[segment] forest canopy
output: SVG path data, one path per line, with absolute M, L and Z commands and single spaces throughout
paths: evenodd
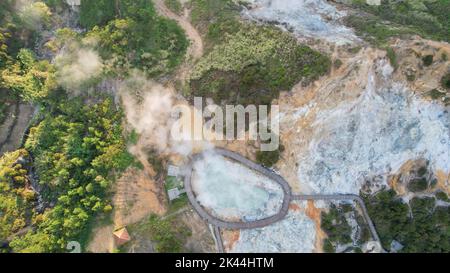
M 46 210 L 41 213 L 34 215 L 31 220 L 35 228 L 22 237 L 16 237 L 11 241 L 10 246 L 14 252 L 51 252 L 65 249 L 67 242 L 73 240 L 83 241 L 81 237 L 97 212 L 110 212 L 111 206 L 107 197 L 109 187 L 114 179 L 114 170 L 122 170 L 133 163 L 133 157 L 126 152 L 121 123 L 122 114 L 114 108 L 112 101 L 108 99 L 93 105 L 84 105 L 80 98 L 66 101 L 62 101 L 53 108 L 44 111 L 42 122 L 30 129 L 30 135 L 25 144 L 25 148 L 33 154 L 36 174 L 39 179 L 40 194 Z
M 151 76 L 167 73 L 173 70 L 184 58 L 188 44 L 184 32 L 175 21 L 158 16 L 151 1 L 141 0 L 123 0 L 117 1 L 115 6 L 106 0 L 99 1 L 81 1 L 80 23 L 91 30 L 87 33 L 87 37 L 96 41 L 96 49 L 112 70 L 118 73 L 126 73 L 131 68 L 139 68 Z

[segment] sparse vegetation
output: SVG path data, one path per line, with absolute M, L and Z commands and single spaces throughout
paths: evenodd
M 354 0 L 352 6 L 359 9 L 369 14 L 349 16 L 346 22 L 373 43 L 379 45 L 385 43 L 388 38 L 408 34 L 417 34 L 431 39 L 449 41 L 450 37 L 450 28 L 449 30 L 450 20 L 448 15 L 450 12 L 450 2 L 447 0 L 434 0 L 436 1 L 422 0 L 405 1 L 383 0 L 380 6 L 366 4 L 365 1 Z
M 333 64 L 333 65 L 335 69 L 339 69 L 343 64 L 343 63 L 340 59 L 336 59 Z
M 398 67 L 397 56 L 395 52 L 392 48 L 391 49 L 390 47 L 386 49 L 388 59 L 389 59 L 391 66 L 395 69 L 399 68 Z
M 321 215 L 321 227 L 323 231 L 327 234 L 327 238 L 324 242 L 324 252 L 335 252 L 336 245 L 343 245 L 353 242 L 350 236 L 351 232 L 351 228 L 345 217 L 345 213 L 342 207 L 338 207 L 332 204 L 328 212 L 326 213 L 323 212 Z
M 174 213 L 190 204 L 187 196 L 186 194 L 182 194 L 180 197 L 170 202 L 168 212 L 167 210 L 167 215 L 169 215 L 172 213 Z
M 179 0 L 165 0 L 165 5 L 172 11 L 177 14 L 181 14 L 183 10 L 183 7 Z
M 277 149 L 273 151 L 262 151 L 258 150 L 256 153 L 256 161 L 261 164 L 267 167 L 271 167 L 276 164 L 279 160 L 280 159 L 280 155 L 284 150 L 284 146 L 280 144 L 278 149 Z
M 443 200 L 441 201 L 449 202 L 450 200 L 447 194 L 443 191 L 438 191 L 435 195 L 438 200 Z
M 205 45 L 206 49 L 209 50 L 215 45 L 219 44 L 225 40 L 230 35 L 237 33 L 242 25 L 237 18 L 240 7 L 232 0 L 192 0 L 190 3 L 192 9 L 191 14 L 192 22 L 199 31 L 200 33 L 204 33 Z
M 437 100 L 440 99 L 445 96 L 445 93 L 444 92 L 440 92 L 440 91 L 436 89 L 432 89 L 432 90 L 428 92 L 428 94 L 433 100 Z
M 448 90 L 450 90 L 450 73 L 445 74 L 441 80 L 442 87 Z
M 408 189 L 413 192 L 420 192 L 425 191 L 428 187 L 428 181 L 425 179 L 427 178 L 415 178 L 410 181 L 408 185 Z
M 171 253 L 182 252 L 184 244 L 187 238 L 191 235 L 191 231 L 184 223 L 180 221 L 176 221 L 176 218 L 171 218 L 163 219 L 155 215 L 151 215 L 147 220 L 141 223 L 137 227 L 135 231 L 144 234 L 148 234 L 151 240 L 151 241 L 155 243 L 155 251 L 163 253 Z
M 156 177 L 159 178 L 165 175 L 166 167 L 166 159 L 165 159 L 159 155 L 157 151 L 152 149 L 153 150 L 148 151 L 147 156 L 147 160 L 152 167 L 156 174 Z

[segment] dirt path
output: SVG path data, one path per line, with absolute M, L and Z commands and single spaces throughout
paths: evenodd
M 160 200 L 160 190 L 156 187 L 156 183 L 146 170 L 128 169 L 116 183 L 116 194 L 114 195 L 113 202 L 115 210 L 114 213 L 114 223 L 116 228 L 126 226 L 138 222 L 148 216 L 149 214 L 154 213 L 161 215 L 165 213 L 165 209 L 163 204 Z
M 184 30 L 187 36 L 191 43 L 187 51 L 188 57 L 184 63 L 180 65 L 174 78 L 182 82 L 186 82 L 188 79 L 191 71 L 196 60 L 202 57 L 204 52 L 203 41 L 199 33 L 192 25 L 189 21 L 189 10 L 185 9 L 182 17 L 176 14 L 166 7 L 163 0 L 153 0 L 157 11 L 160 15 L 176 21 L 180 27 Z
M 180 16 L 176 14 L 166 7 L 163 0 L 154 0 L 155 7 L 158 13 L 163 16 L 176 21 L 185 32 L 188 37 L 191 41 L 191 45 L 188 50 L 188 54 L 194 59 L 199 59 L 203 54 L 203 42 L 201 37 L 197 30 L 192 26 L 188 19 L 189 12 L 184 12 L 184 16 Z
M 113 223 L 95 228 L 92 239 L 89 243 L 87 250 L 96 253 L 103 253 L 112 252 L 116 246 L 114 242 L 113 231 L 118 228 L 130 225 L 138 222 L 153 213 L 160 215 L 164 214 L 166 210 L 161 200 L 161 192 L 149 171 L 144 167 L 142 170 L 134 168 L 129 168 L 117 181 L 114 187 L 115 193 L 112 200 L 114 209 L 113 214 Z
M 10 115 L 4 123 L 0 127 L 0 155 L 6 152 L 10 152 L 15 150 L 21 146 L 21 142 L 24 134 L 33 116 L 34 111 L 34 107 L 29 104 L 21 103 L 12 107 Z

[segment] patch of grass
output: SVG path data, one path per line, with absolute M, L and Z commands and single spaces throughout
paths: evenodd
M 448 90 L 450 90 L 450 73 L 445 74 L 441 80 L 441 83 L 442 87 Z
M 417 178 L 412 180 L 411 180 L 408 185 L 408 190 L 412 191 L 413 192 L 420 192 L 425 191 L 428 187 L 428 181 L 424 178 Z
M 449 202 L 450 200 L 448 196 L 445 192 L 442 191 L 438 191 L 435 195 L 435 197 L 439 200 L 446 201 L 444 202 Z
M 445 96 L 445 93 L 441 92 L 440 91 L 436 89 L 432 89 L 432 90 L 428 92 L 428 95 L 432 98 L 430 99 L 436 100 L 440 99 Z
M 128 135 L 127 138 L 127 143 L 129 144 L 136 145 L 139 139 L 139 135 L 134 128 Z
M 384 190 L 373 196 L 366 197 L 365 200 L 368 212 L 379 234 L 382 244 L 385 249 L 389 249 L 393 239 L 399 242 L 405 247 L 400 252 L 411 252 L 415 253 L 422 252 L 448 252 L 450 249 L 450 235 L 448 231 L 450 227 L 450 207 L 442 207 L 436 206 L 434 198 L 413 198 L 409 203 L 404 203 L 396 194 L 394 190 Z
M 151 165 L 153 169 L 157 174 L 156 176 L 159 178 L 165 175 L 166 167 L 165 168 L 166 163 L 166 159 L 160 156 L 156 150 L 150 150 L 147 154 L 147 160 Z
M 415 32 L 409 29 L 400 26 L 392 25 L 387 25 L 382 22 L 378 17 L 370 15 L 363 16 L 351 15 L 346 17 L 344 21 L 347 26 L 354 28 L 357 35 L 362 37 L 369 42 L 374 45 L 382 47 L 386 44 L 389 38 L 397 36 L 401 36 L 409 34 L 415 34 Z
M 182 188 L 183 186 L 183 181 L 177 178 L 172 176 L 168 176 L 167 178 L 166 176 L 165 184 L 166 190 L 172 189 L 175 188 Z
M 407 81 L 412 82 L 416 80 L 416 75 L 414 74 L 408 74 L 406 77 Z
M 343 64 L 343 63 L 340 59 L 336 59 L 333 64 L 333 65 L 335 69 L 339 69 Z
M 190 4 L 191 6 L 191 18 L 194 25 L 199 31 L 200 33 L 204 33 L 205 47 L 208 52 L 214 45 L 216 45 L 224 41 L 227 36 L 238 32 L 241 24 L 238 18 L 240 7 L 233 2 L 233 0 L 191 0 Z
M 321 217 L 321 227 L 324 232 L 326 232 L 328 239 L 324 247 L 324 251 L 329 252 L 334 252 L 334 246 L 338 244 L 345 244 L 353 242 L 350 236 L 351 232 L 351 228 L 345 217 L 344 212 L 341 207 L 337 207 L 332 204 L 328 213 L 322 212 Z
M 155 251 L 162 253 L 176 253 L 183 252 L 183 247 L 187 239 L 187 238 L 191 236 L 191 231 L 182 221 L 178 221 L 175 219 L 162 219 L 155 215 L 151 215 L 147 220 L 137 226 L 137 232 L 148 235 L 155 244 Z
M 280 159 L 280 155 L 284 150 L 284 146 L 280 145 L 278 149 L 273 151 L 257 151 L 256 154 L 256 161 L 261 164 L 267 167 L 271 167 L 276 164 L 279 160 Z
M 181 194 L 180 197 L 174 200 L 169 203 L 169 207 L 167 213 L 167 215 L 171 214 L 188 205 L 189 204 L 189 200 L 187 196 L 187 194 Z
M 390 63 L 395 70 L 399 67 L 398 66 L 397 56 L 395 52 L 392 48 L 388 47 L 390 48 L 386 48 L 387 56 L 390 62 Z
M 377 44 L 382 43 L 388 38 L 405 34 L 417 34 L 430 39 L 450 41 L 450 17 L 447 15 L 450 14 L 450 2 L 447 0 L 439 0 L 431 1 L 425 0 L 403 1 L 382 1 L 382 5 L 376 6 L 369 5 L 362 1 L 357 0 L 352 3 L 353 7 L 367 12 L 370 15 L 356 16 L 351 16 L 347 22 L 365 37 L 369 36 L 369 40 Z
M 164 0 L 166 6 L 173 12 L 179 15 L 182 13 L 183 9 L 183 7 L 179 0 Z
M 427 55 L 422 58 L 423 64 L 424 66 L 428 66 L 432 65 L 433 61 L 433 55 Z
M 352 47 L 348 49 L 348 53 L 349 52 L 353 54 L 356 54 L 360 51 L 362 47 L 360 46 L 355 46 L 357 47 Z

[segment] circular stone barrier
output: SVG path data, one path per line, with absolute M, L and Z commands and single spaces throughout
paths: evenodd
M 258 173 L 262 174 L 281 186 L 283 193 L 283 200 L 281 208 L 276 214 L 266 218 L 252 221 L 242 222 L 233 222 L 221 220 L 210 213 L 198 202 L 192 189 L 191 179 L 192 175 L 193 165 L 196 161 L 203 159 L 203 153 L 193 154 L 192 159 L 187 167 L 187 171 L 185 175 L 184 184 L 189 201 L 200 216 L 209 223 L 218 227 L 230 229 L 250 229 L 263 227 L 282 220 L 288 213 L 291 196 L 291 189 L 288 183 L 282 177 L 270 170 L 238 154 L 225 149 L 215 148 L 213 151 L 217 154 L 237 162 Z

